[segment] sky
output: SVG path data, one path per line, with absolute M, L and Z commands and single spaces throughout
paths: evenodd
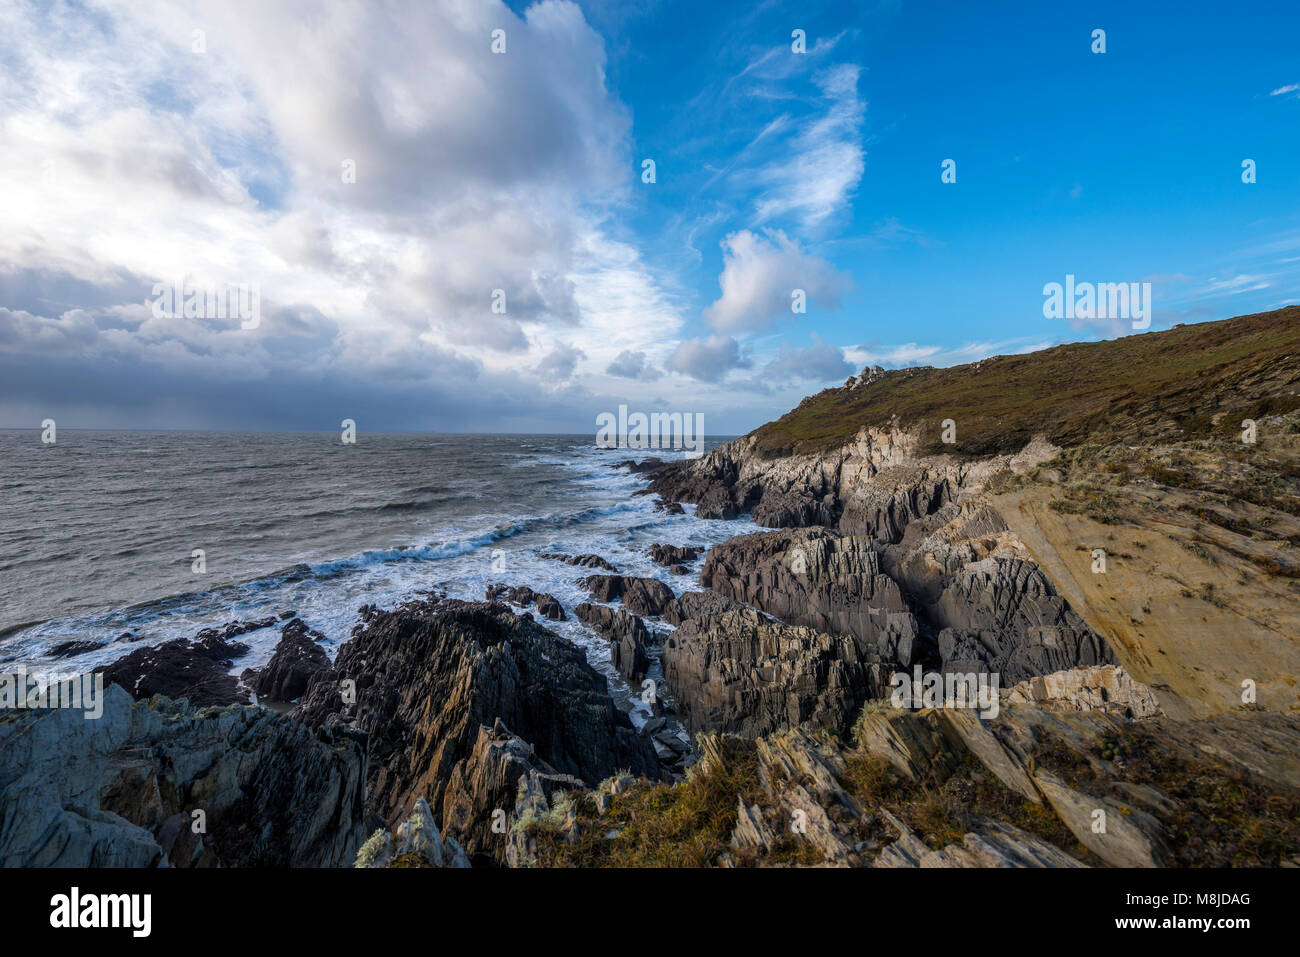
M 147 428 L 336 430 L 349 417 L 360 431 L 588 432 L 603 411 L 702 413 L 708 434 L 740 435 L 868 366 L 946 365 L 1134 332 L 1128 317 L 1047 318 L 1043 287 L 1051 282 L 1150 283 L 1150 331 L 1300 303 L 1300 5 L 1215 3 L 673 2 L 438 0 L 434 2 L 0 2 L 0 428 Z M 170 289 L 245 290 L 256 321 L 203 306 L 194 314 L 159 306 Z

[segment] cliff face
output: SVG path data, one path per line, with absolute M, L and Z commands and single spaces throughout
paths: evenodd
M 749 512 L 756 523 L 783 530 L 817 526 L 825 531 L 748 536 L 712 549 L 701 580 L 722 594 L 791 621 L 854 636 L 902 666 L 914 661 L 945 670 L 999 671 L 1006 684 L 1080 665 L 1117 663 L 1154 688 L 1171 714 L 1206 714 L 1249 705 L 1280 712 L 1300 706 L 1300 582 L 1300 441 L 1300 308 L 947 369 L 877 373 L 811 398 L 783 418 L 693 461 L 660 469 L 650 489 L 668 500 L 697 504 L 697 515 L 722 518 Z M 1099 370 L 1093 363 L 1123 359 L 1128 365 Z M 939 440 L 949 418 L 957 441 Z

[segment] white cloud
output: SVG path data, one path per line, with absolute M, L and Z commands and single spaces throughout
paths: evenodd
M 601 369 L 626 349 L 663 361 L 682 322 L 675 303 L 633 248 L 610 237 L 608 224 L 632 183 L 628 112 L 606 87 L 604 46 L 575 3 L 544 0 L 518 16 L 501 3 L 463 0 L 388 8 L 349 4 L 155 1 L 84 7 L 0 5 L 0 180 L 19 186 L 0 191 L 0 288 L 9 308 L 0 319 L 0 350 L 23 356 L 57 343 L 103 379 L 119 367 L 121 391 L 144 387 L 143 366 L 165 373 L 251 378 L 291 374 L 333 376 L 380 390 L 396 382 L 440 384 L 481 375 L 527 383 L 537 369 L 567 380 L 590 360 Z M 184 277 L 204 283 L 259 283 L 264 323 L 252 332 L 210 321 L 154 320 L 144 306 L 153 283 Z M 507 30 L 508 54 L 491 54 L 490 31 Z M 191 31 L 206 29 L 206 53 L 193 53 Z M 495 289 L 505 291 L 505 315 L 491 311 Z M 356 183 L 343 182 L 343 161 L 356 161 Z M 17 400 L 12 382 L 0 392 L 0 405 Z M 640 307 L 654 322 L 627 321 Z
M 821 336 L 812 333 L 813 345 L 801 348 L 792 348 L 783 342 L 778 356 L 763 368 L 763 378 L 769 381 L 777 379 L 819 383 L 847 377 L 856 371 L 855 367 L 846 360 L 843 349 L 827 342 Z
M 776 317 L 797 317 L 792 308 L 794 290 L 804 290 L 808 303 L 835 309 L 841 296 L 852 287 L 847 276 L 836 271 L 830 263 L 803 250 L 797 242 L 778 230 L 766 232 L 764 237 L 745 229 L 728 235 L 723 241 L 724 269 L 719 278 L 721 297 L 704 311 L 704 319 L 720 331 L 759 330 L 769 327 Z
M 663 373 L 648 362 L 646 353 L 641 351 L 623 350 L 606 369 L 607 374 L 622 378 L 645 380 L 652 380 L 661 377 Z
M 680 342 L 667 364 L 670 370 L 704 382 L 721 382 L 732 369 L 746 368 L 750 363 L 747 357 L 742 356 L 736 338 L 718 333 L 704 339 L 691 339 Z
M 790 139 L 788 155 L 752 173 L 763 190 L 756 203 L 757 220 L 761 223 L 785 216 L 795 217 L 807 231 L 817 231 L 846 207 L 865 170 L 865 152 L 861 144 L 861 132 L 865 116 L 865 104 L 858 98 L 857 85 L 860 67 L 850 64 L 840 64 L 822 71 L 816 78 L 828 105 L 825 114 L 815 119 L 801 121 L 800 132 Z

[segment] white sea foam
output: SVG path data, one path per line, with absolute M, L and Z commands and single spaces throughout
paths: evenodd
M 574 618 L 573 607 L 591 597 L 576 581 L 591 571 L 540 556 L 544 553 L 599 554 L 625 574 L 659 578 L 679 593 L 699 587 L 695 574 L 680 577 L 649 561 L 648 550 L 652 543 L 708 547 L 733 536 L 762 529 L 746 520 L 720 521 L 695 519 L 693 505 L 677 516 L 655 509 L 653 496 L 632 494 L 645 487 L 645 477 L 608 467 L 628 457 L 626 450 L 577 449 L 571 456 L 544 447 L 520 456 L 519 463 L 557 465 L 572 476 L 561 487 L 546 489 L 552 507 L 571 497 L 583 506 L 529 515 L 480 514 L 440 526 L 432 540 L 397 542 L 330 560 L 298 563 L 253 580 L 76 618 L 51 620 L 14 633 L 4 642 L 2 660 L 24 660 L 32 672 L 86 670 L 111 662 L 135 648 L 179 637 L 191 637 L 204 627 L 221 627 L 235 619 L 263 619 L 290 609 L 325 637 L 324 645 L 332 657 L 347 640 L 362 604 L 392 607 L 423 592 L 438 591 L 455 598 L 481 600 L 490 584 L 523 585 L 555 596 L 564 607 L 569 620 L 542 624 L 583 648 L 590 662 L 608 678 L 615 697 L 630 708 L 637 725 L 646 717 L 645 708 L 609 664 L 609 642 Z M 234 661 L 233 673 L 267 663 L 280 637 L 280 623 L 238 636 L 251 650 Z M 47 653 L 55 643 L 70 640 L 107 642 L 103 647 L 71 658 L 51 659 Z M 125 630 L 135 634 L 131 641 L 115 641 Z M 650 623 L 661 632 L 670 626 Z

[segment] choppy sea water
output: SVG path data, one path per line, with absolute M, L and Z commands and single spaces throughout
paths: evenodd
M 133 650 L 239 619 L 266 618 L 290 609 L 323 635 L 331 657 L 348 637 L 363 603 L 390 607 L 427 589 L 478 601 L 489 584 L 526 585 L 559 598 L 571 620 L 541 623 L 581 646 L 624 704 L 636 698 L 609 665 L 609 643 L 574 618 L 572 608 L 589 597 L 575 581 L 590 571 L 540 557 L 541 553 L 600 554 L 626 574 L 659 577 L 679 593 L 696 586 L 694 576 L 676 576 L 649 561 L 650 543 L 707 546 L 759 528 L 744 520 L 719 522 L 654 510 L 654 496 L 634 496 L 646 480 L 609 466 L 629 458 L 674 457 L 682 453 L 597 449 L 592 435 L 359 435 L 355 445 L 341 445 L 338 433 L 236 433 L 59 431 L 56 445 L 41 445 L 39 431 L 0 431 L 0 667 L 20 661 L 33 673 L 87 671 Z M 235 662 L 235 673 L 268 661 L 280 636 L 278 625 L 239 636 L 252 650 Z M 104 647 L 71 658 L 53 659 L 49 649 L 68 640 L 108 642 Z M 203 549 L 206 571 L 193 572 L 193 550 Z

